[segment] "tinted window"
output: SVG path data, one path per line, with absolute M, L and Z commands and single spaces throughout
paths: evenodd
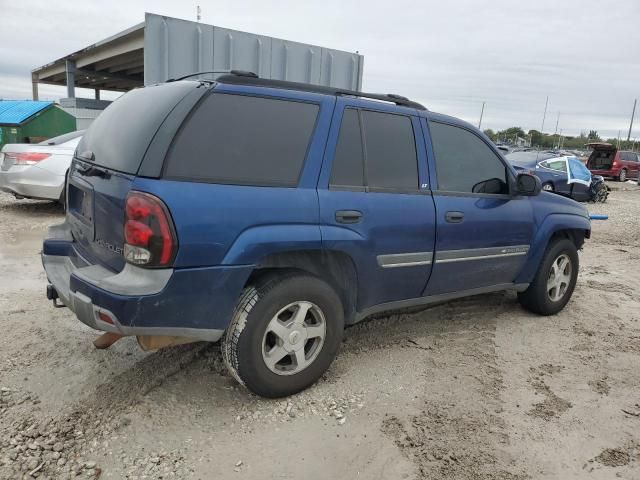
M 468 130 L 458 127 L 430 121 L 430 131 L 434 152 L 439 190 L 457 192 L 494 193 L 507 194 L 508 190 L 506 168 L 499 158 L 487 145 L 484 141 Z
M 194 82 L 176 82 L 136 89 L 120 97 L 105 109 L 92 123 L 83 136 L 77 150 L 79 154 L 89 151 L 93 152 L 96 164 L 112 169 L 132 174 L 137 172 L 143 157 L 154 135 L 166 117 L 179 101 L 195 88 Z
M 249 185 L 295 186 L 300 175 L 319 109 L 318 105 L 299 102 L 247 96 L 214 93 L 207 97 L 181 128 L 169 153 L 165 174 L 169 177 L 201 180 L 218 183 Z
M 362 111 L 362 116 L 364 131 L 366 159 L 367 182 L 369 187 L 401 189 L 418 189 L 417 161 L 414 134 L 410 118 L 406 116 L 368 111 Z
M 620 157 L 621 155 L 621 160 L 626 161 L 633 161 L 633 162 L 637 161 L 637 156 L 635 153 L 631 152 L 621 152 Z
M 352 109 L 347 109 L 344 113 L 333 162 L 331 180 L 330 184 L 336 186 L 363 186 L 364 182 L 363 171 L 364 171 L 363 154 L 358 112 Z

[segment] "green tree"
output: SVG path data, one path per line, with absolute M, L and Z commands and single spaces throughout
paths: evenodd
M 524 130 L 520 127 L 510 127 L 497 133 L 499 139 L 505 138 L 508 140 L 513 140 L 517 137 L 525 138 L 525 134 Z
M 588 135 L 587 138 L 589 140 L 597 141 L 601 139 L 600 138 L 597 131 L 595 130 L 590 130 Z
M 496 134 L 493 130 L 489 128 L 484 130 L 484 134 L 488 137 L 493 141 L 495 141 L 496 135 Z
M 531 138 L 531 144 L 534 145 L 540 145 L 542 144 L 543 136 L 541 132 L 532 129 L 528 131 L 528 134 Z

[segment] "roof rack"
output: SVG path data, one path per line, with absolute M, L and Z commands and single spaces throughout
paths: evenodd
M 196 72 L 189 74 L 176 78 L 171 78 L 165 81 L 168 83 L 178 81 L 193 77 L 198 75 L 209 74 L 230 74 L 236 76 L 244 76 L 249 77 L 258 78 L 258 75 L 254 73 L 249 71 L 237 70 L 223 70 L 219 71 L 204 71 Z M 211 80 L 205 80 L 203 81 L 214 82 Z
M 397 105 L 423 110 L 427 110 L 422 104 L 410 100 L 403 96 L 395 94 L 381 94 L 367 93 L 345 89 L 303 83 L 261 78 L 253 72 L 249 72 L 232 70 L 225 75 L 220 76 L 216 81 L 220 83 L 261 86 L 273 88 L 277 88 L 310 92 L 339 96 L 350 96 L 359 97 L 395 103 Z

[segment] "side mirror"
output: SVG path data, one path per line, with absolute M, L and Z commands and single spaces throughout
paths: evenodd
M 498 194 L 508 193 L 508 187 L 504 180 L 499 178 L 492 178 L 487 180 L 479 182 L 472 187 L 472 193 Z
M 525 196 L 538 196 L 542 189 L 541 181 L 537 176 L 527 173 L 520 173 L 517 177 L 516 184 L 517 194 Z

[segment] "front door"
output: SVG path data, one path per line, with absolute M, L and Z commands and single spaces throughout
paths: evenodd
M 431 271 L 435 235 L 435 210 L 428 186 L 425 148 L 419 121 L 413 109 L 403 109 L 382 104 L 374 110 L 366 103 L 356 98 L 341 98 L 337 103 L 318 187 L 323 248 L 346 253 L 357 264 L 358 280 L 357 310 L 362 311 L 377 304 L 420 297 Z
M 437 228 L 436 252 L 432 274 L 424 295 L 437 295 L 452 292 L 479 289 L 513 283 L 524 264 L 533 234 L 533 214 L 530 198 L 511 195 L 510 190 L 512 172 L 485 139 L 472 130 L 459 125 L 448 123 L 446 119 L 421 123 L 430 134 L 430 173 L 432 180 L 433 196 L 436 208 Z

